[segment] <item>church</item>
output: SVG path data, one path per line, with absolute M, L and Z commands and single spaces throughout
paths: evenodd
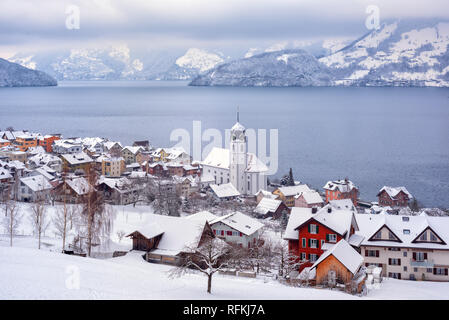
M 230 183 L 234 186 L 241 195 L 255 195 L 261 189 L 267 190 L 267 178 L 266 173 L 268 169 L 264 163 L 258 159 L 255 154 L 247 152 L 247 139 L 245 127 L 239 123 L 239 118 L 237 114 L 237 121 L 231 129 L 230 142 L 230 149 L 227 149 L 214 147 L 205 159 L 201 164 L 203 168 L 203 175 L 212 177 L 218 185 Z

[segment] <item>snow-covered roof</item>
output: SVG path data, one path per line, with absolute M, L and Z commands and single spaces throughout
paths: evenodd
M 39 168 L 35 169 L 35 171 L 36 172 L 41 175 L 45 177 L 48 180 L 53 180 L 55 177 L 50 173 L 44 169 L 42 168 Z
M 342 180 L 330 181 L 329 180 L 323 188 L 325 188 L 323 189 L 334 191 L 338 189 L 340 192 L 345 193 L 350 192 L 352 189 L 357 188 L 353 183 L 352 181 L 344 179 L 340 179 Z
M 258 204 L 254 210 L 254 212 L 259 213 L 257 214 L 265 215 L 269 213 L 270 212 L 275 212 L 279 207 L 282 203 L 282 201 L 263 197 L 261 200 Z
M 144 149 L 142 147 L 138 146 L 126 146 L 122 149 L 125 150 L 125 149 L 127 150 L 133 154 L 135 155 L 136 154 L 140 151 L 144 151 Z
M 308 204 L 319 204 L 323 203 L 323 200 L 318 192 L 312 190 L 310 191 L 302 192 L 298 194 L 295 198 L 301 197 L 302 196 L 307 203 Z
M 323 261 L 328 257 L 332 255 L 346 267 L 352 274 L 356 273 L 363 262 L 363 257 L 355 250 L 343 239 L 342 239 L 330 249 L 325 251 L 319 258 L 312 266 L 311 269 L 315 268 Z
M 36 175 L 36 176 L 21 178 L 20 181 L 30 188 L 33 192 L 36 192 L 48 190 L 52 189 L 52 186 L 44 176 L 40 175 Z
M 262 194 L 263 197 L 272 199 L 276 199 L 277 197 L 277 195 L 275 195 L 270 192 L 266 190 L 260 189 L 256 194 L 256 196 L 259 196 L 259 194 Z
M 163 235 L 157 246 L 157 250 L 162 254 L 164 253 L 174 255 L 186 250 L 187 247 L 197 246 L 203 231 L 206 224 L 206 220 L 187 219 L 179 217 L 175 217 L 153 214 L 149 214 L 147 220 L 149 224 L 138 228 L 137 231 L 149 238 L 157 235 L 163 233 Z
M 246 130 L 244 126 L 241 123 L 237 122 L 236 122 L 231 129 L 233 131 L 244 131 Z
M 334 209 L 328 204 L 313 214 L 311 208 L 303 208 L 295 207 L 291 208 L 290 216 L 284 236 L 284 239 L 292 239 L 297 240 L 299 237 L 297 228 L 310 219 L 312 219 L 327 227 L 342 236 L 346 234 L 346 238 L 348 238 L 351 226 L 354 225 L 355 229 L 358 230 L 357 223 L 355 220 L 353 211 L 345 209 L 346 210 Z
M 279 190 L 283 195 L 287 197 L 290 196 L 294 196 L 303 193 L 311 191 L 309 187 L 305 184 L 299 184 L 301 185 L 290 186 L 280 187 Z
M 12 176 L 9 171 L 5 169 L 0 167 L 0 180 L 7 179 L 11 179 L 12 177 Z
M 384 191 L 388 194 L 390 198 L 394 200 L 398 194 L 402 191 L 403 192 L 407 195 L 409 199 L 412 199 L 413 197 L 408 191 L 405 187 L 401 186 L 402 187 L 397 187 L 383 186 L 385 187 L 381 188 L 378 194 L 379 195 Z
M 261 229 L 264 225 L 260 222 L 255 219 L 248 216 L 242 213 L 237 211 L 220 217 L 210 222 L 211 226 L 219 222 L 220 222 L 248 236 Z
M 338 200 L 330 200 L 329 203 L 333 208 L 338 209 L 344 210 L 345 209 L 349 210 L 356 211 L 356 209 L 351 199 L 340 199 Z
M 204 221 L 208 221 L 209 223 L 214 220 L 218 218 L 218 216 L 217 216 L 212 213 L 208 211 L 201 211 L 196 213 L 185 217 L 187 219 L 197 220 Z
M 210 187 L 217 197 L 222 198 L 239 196 L 240 194 L 238 190 L 230 183 L 226 183 L 226 184 L 217 185 L 215 184 L 211 184 Z
M 62 156 L 70 165 L 74 165 L 92 162 L 93 160 L 87 154 L 83 152 L 78 152 L 80 153 L 72 154 L 63 154 Z
M 120 142 L 108 141 L 107 142 L 103 142 L 105 143 L 103 144 L 105 148 L 109 150 L 110 149 L 115 145 L 117 144 L 121 149 L 122 147 L 122 146 Z
M 380 246 L 397 247 L 439 249 L 449 250 L 449 217 L 445 216 L 433 216 L 421 215 L 415 216 L 364 214 L 355 214 L 359 230 L 355 233 L 364 237 L 361 245 Z M 384 226 L 392 231 L 399 241 L 378 240 L 372 241 L 368 240 Z M 444 242 L 413 242 L 423 231 L 428 228 L 432 229 L 437 237 L 438 237 Z
M 201 164 L 202 165 L 210 166 L 225 169 L 230 169 L 230 153 L 229 149 L 214 147 L 205 159 Z M 269 170 L 264 163 L 259 159 L 258 159 L 256 155 L 252 153 L 247 153 L 247 165 L 246 172 L 265 172 Z
M 83 177 L 79 177 L 71 180 L 66 180 L 67 185 L 74 191 L 79 195 L 83 195 L 88 193 L 89 189 L 89 184 L 87 180 Z

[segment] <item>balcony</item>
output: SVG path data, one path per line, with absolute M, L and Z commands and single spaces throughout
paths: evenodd
M 416 261 L 412 259 L 410 261 L 410 265 L 413 267 L 433 268 L 434 266 L 434 262 L 435 261 L 431 260 Z

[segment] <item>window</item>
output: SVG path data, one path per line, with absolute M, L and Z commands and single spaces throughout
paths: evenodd
M 427 273 L 432 273 L 433 272 L 433 268 L 427 268 L 426 272 L 427 270 Z
M 337 240 L 337 235 L 335 234 L 327 234 L 327 241 L 333 243 L 335 243 Z
M 374 237 L 374 239 L 382 239 L 382 232 L 380 231 L 376 233 Z
M 418 272 L 418 268 L 415 267 L 414 270 L 414 272 Z
M 403 269 L 405 271 L 407 271 L 407 266 L 404 266 Z
M 445 268 L 436 267 L 435 269 L 434 267 L 434 272 L 432 272 L 436 275 L 448 275 L 448 270 L 449 269 Z
M 427 233 L 425 232 L 420 236 L 419 240 L 422 241 L 427 241 Z
M 310 262 L 315 262 L 317 260 L 318 256 L 317 254 L 310 254 L 309 257 Z
M 400 248 L 395 247 L 391 247 L 387 249 L 390 251 L 400 251 Z
M 402 219 L 402 221 L 407 222 L 409 221 L 409 217 L 403 216 Z
M 407 257 L 407 252 L 405 250 L 403 253 L 404 258 L 405 257 Z
M 401 260 L 397 258 L 389 258 L 389 265 L 401 265 Z
M 427 254 L 423 252 L 416 252 L 412 255 L 414 255 L 414 260 L 417 261 L 423 261 L 427 259 Z
M 318 232 L 318 226 L 314 224 L 310 224 L 309 227 L 309 233 L 313 234 L 317 234 Z
M 318 248 L 318 240 L 316 239 L 310 239 L 310 248 Z
M 321 240 L 321 248 L 322 248 L 325 242 L 325 240 Z
M 306 245 L 306 238 L 302 238 L 302 247 L 304 248 L 308 247 Z
M 377 250 L 365 250 L 365 256 L 372 257 L 379 257 L 379 251 Z
M 396 238 L 392 232 L 390 230 L 389 235 L 389 240 L 396 240 Z
M 300 259 L 302 260 L 306 260 L 306 254 L 302 252 L 301 254 L 300 252 Z
M 432 242 L 438 241 L 437 237 L 432 233 L 430 233 L 430 241 L 434 241 Z
M 408 229 L 403 229 L 403 234 L 407 234 L 406 235 L 410 234 L 410 230 Z

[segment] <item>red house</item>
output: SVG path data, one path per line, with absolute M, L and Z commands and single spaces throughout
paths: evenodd
M 284 237 L 288 242 L 289 253 L 297 256 L 300 261 L 304 262 L 301 266 L 299 271 L 314 264 L 324 251 L 328 249 L 342 239 L 346 240 L 350 243 L 358 236 L 351 237 L 358 228 L 354 215 L 354 211 L 345 209 L 345 210 L 334 208 L 330 203 L 321 209 L 313 208 L 302 208 L 296 207 L 292 208 Z
M 47 135 L 43 137 L 43 139 L 38 140 L 38 145 L 43 147 L 44 149 L 45 147 L 46 152 L 50 153 L 54 150 L 52 150 L 52 145 L 54 141 L 59 140 L 60 140 L 60 134 L 56 134 L 52 135 Z
M 330 200 L 351 199 L 355 206 L 357 206 L 358 195 L 359 193 L 358 188 L 354 185 L 352 181 L 351 181 L 346 178 L 345 180 L 328 181 L 324 187 L 325 192 L 326 196 L 326 202 L 327 204 Z
M 407 206 L 409 202 L 413 197 L 408 191 L 405 187 L 394 187 L 384 186 L 377 195 L 379 204 L 380 206 L 405 207 Z

